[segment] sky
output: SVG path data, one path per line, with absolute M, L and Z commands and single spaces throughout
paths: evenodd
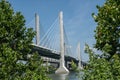
M 95 35 L 94 31 L 97 25 L 91 15 L 92 13 L 96 13 L 96 15 L 98 11 L 97 10 L 96 5 L 98 5 L 102 6 L 104 4 L 105 0 L 8 0 L 11 4 L 14 10 L 16 11 L 20 11 L 24 16 L 26 20 L 26 24 L 30 23 L 30 21 L 34 19 L 35 13 L 39 14 L 40 18 L 40 21 L 43 27 L 44 25 L 45 29 L 48 29 L 49 27 L 54 21 L 58 15 L 60 11 L 63 11 L 64 17 L 64 27 L 66 28 L 67 36 L 68 36 L 70 45 L 72 46 L 75 52 L 75 53 L 72 54 L 72 56 L 77 57 L 76 49 L 78 42 L 80 42 L 81 56 L 83 61 L 88 61 L 88 56 L 85 52 L 84 54 L 84 46 L 86 42 L 91 48 L 95 44 L 94 33 Z

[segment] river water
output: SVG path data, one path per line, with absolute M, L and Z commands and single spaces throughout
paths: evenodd
M 68 74 L 50 74 L 49 77 L 53 80 L 83 80 L 81 79 L 80 78 L 79 76 L 81 75 L 77 75 L 79 74 L 75 72 L 71 72 Z

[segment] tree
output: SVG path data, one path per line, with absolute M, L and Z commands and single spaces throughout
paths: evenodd
M 71 70 L 73 71 L 77 71 L 75 72 L 79 71 L 76 69 L 78 68 L 76 64 L 75 64 L 73 60 L 71 62 Z
M 89 55 L 89 57 L 90 57 L 87 65 L 83 71 L 84 71 L 83 77 L 83 80 L 119 80 L 120 78 L 120 40 L 119 42 L 120 36 L 120 0 L 106 0 L 106 1 L 103 6 L 97 6 L 98 11 L 97 15 L 93 14 L 92 15 L 96 22 L 97 22 L 97 26 L 95 32 L 96 33 L 95 36 L 96 41 L 95 48 L 96 48 L 101 51 L 102 51 L 102 54 L 97 54 L 92 51 L 92 48 L 91 50 L 87 44 L 86 47 L 86 51 Z
M 119 40 L 120 36 L 120 0 L 106 0 L 105 4 L 102 7 L 98 6 L 97 5 L 98 13 L 99 14 L 95 15 L 93 13 L 93 16 L 95 20 L 97 23 L 97 27 L 95 31 L 96 34 L 95 35 L 96 42 L 95 47 L 96 48 L 99 50 L 100 50 L 111 55 L 109 56 L 112 57 L 115 53 L 120 52 L 120 44 Z
M 105 54 L 99 55 L 101 54 L 95 54 L 92 50 L 92 48 L 91 50 L 87 44 L 86 46 L 86 51 L 89 55 L 90 59 L 87 65 L 83 71 L 84 71 L 84 73 L 82 77 L 83 80 L 119 80 L 120 78 L 120 59 L 119 54 L 112 55 L 114 56 L 109 60 L 106 59 L 106 55 Z
M 33 79 L 36 80 L 38 79 L 43 80 L 48 80 L 48 79 L 45 73 L 45 69 L 42 67 L 42 63 L 40 58 L 38 54 L 37 53 L 33 54 L 32 53 L 32 57 L 28 58 L 28 54 L 31 52 L 31 48 L 34 46 L 31 46 L 33 38 L 35 35 L 35 33 L 32 28 L 28 28 L 28 30 L 25 26 L 25 20 L 23 16 L 20 12 L 14 12 L 12 6 L 11 8 L 11 4 L 8 1 L 4 0 L 0 0 L 0 79 L 5 80 L 15 80 L 13 79 L 22 80 L 20 79 L 24 80 L 28 79 L 29 80 Z

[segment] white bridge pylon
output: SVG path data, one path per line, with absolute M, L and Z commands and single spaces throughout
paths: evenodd
M 69 73 L 69 71 L 65 66 L 64 56 L 65 52 L 64 39 L 64 34 L 63 21 L 63 12 L 61 11 L 59 15 L 59 19 L 60 23 L 59 21 L 60 25 L 60 64 L 59 68 L 54 72 L 57 74 L 64 74 Z
M 80 41 L 77 46 L 77 51 L 79 63 L 78 64 L 78 70 L 84 69 L 83 68 L 83 67 L 81 63 L 81 56 L 80 45 Z
M 54 72 L 57 74 L 68 74 L 69 72 L 69 71 L 65 66 L 65 62 L 64 58 L 65 52 L 65 47 L 64 42 L 65 44 L 64 39 L 64 34 L 63 21 L 63 14 L 62 10 L 59 14 L 59 19 L 60 33 L 60 64 L 59 68 Z M 36 13 L 35 18 L 35 25 L 36 29 L 35 27 L 36 31 L 36 45 L 38 46 L 40 42 L 40 35 L 39 26 L 40 28 L 39 23 L 39 17 Z

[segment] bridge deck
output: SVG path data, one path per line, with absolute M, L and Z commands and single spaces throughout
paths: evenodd
M 60 57 L 59 53 L 56 53 L 52 51 L 45 48 L 34 45 L 33 50 L 32 48 L 32 52 L 36 52 L 36 51 L 42 56 L 50 58 L 57 59 L 58 59 L 59 61 Z M 65 56 L 65 61 L 72 61 L 72 60 L 76 63 L 80 62 L 74 58 L 70 56 Z

